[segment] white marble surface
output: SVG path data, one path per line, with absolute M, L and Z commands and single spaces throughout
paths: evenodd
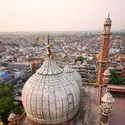
M 82 78 L 79 73 L 74 70 L 76 69 L 73 69 L 70 65 L 66 65 L 64 68 L 64 72 L 65 72 L 70 76 L 68 77 L 72 77 L 75 81 L 76 79 L 76 81 L 78 84 L 81 90 L 82 82 Z
M 73 78 L 68 76 L 67 73 L 66 73 L 60 69 L 54 60 L 50 58 L 47 58 L 39 70 L 32 76 L 29 79 L 26 83 L 22 91 L 22 100 L 27 116 L 32 120 L 40 123 L 53 124 L 60 123 L 68 120 L 75 116 L 77 112 L 79 107 L 80 97 L 80 89 L 78 84 Z

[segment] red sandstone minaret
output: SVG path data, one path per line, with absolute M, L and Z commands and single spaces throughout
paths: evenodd
M 109 19 L 109 14 L 108 17 L 105 21 L 104 24 L 104 29 L 102 33 L 102 40 L 100 52 L 99 65 L 98 76 L 97 80 L 97 84 L 103 84 L 102 78 L 103 76 L 103 74 L 107 66 L 108 60 L 109 46 L 109 44 L 111 32 L 110 33 L 111 28 L 111 24 L 112 22 L 110 18 Z
M 110 38 L 111 32 L 110 33 L 111 29 L 111 24 L 112 22 L 110 18 L 109 19 L 109 15 L 108 13 L 108 18 L 105 20 L 104 25 L 104 29 L 101 35 L 102 35 L 102 42 L 101 44 L 100 55 L 98 63 L 99 62 L 98 76 L 97 81 L 98 88 L 97 103 L 99 106 L 101 103 L 101 98 L 103 95 L 103 84 L 104 86 L 103 82 L 102 78 L 103 80 L 103 74 L 107 67 L 108 61 L 109 45 Z

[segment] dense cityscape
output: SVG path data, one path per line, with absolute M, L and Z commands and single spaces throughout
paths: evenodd
M 67 64 L 80 73 L 82 80 L 83 84 L 86 83 L 91 83 L 96 84 L 97 80 L 98 65 L 99 55 L 101 43 L 101 32 L 94 31 L 96 32 L 33 32 L 35 33 L 28 32 L 0 33 L 0 69 L 0 82 L 6 84 L 11 83 L 13 89 L 12 90 L 14 93 L 14 99 L 17 106 L 22 107 L 21 96 L 22 92 L 21 92 L 24 85 L 27 80 L 38 69 L 40 68 L 46 57 L 47 52 L 46 48 L 48 40 L 48 34 L 51 47 L 51 51 L 54 58 L 57 62 L 58 65 L 62 68 L 64 68 Z M 118 32 L 113 32 L 112 36 L 110 40 L 109 58 L 109 62 L 108 67 L 109 65 L 110 69 L 114 68 L 117 75 L 122 79 L 122 83 L 116 79 L 116 80 L 113 81 L 113 77 L 110 81 L 110 84 L 118 84 L 125 85 L 125 33 L 124 31 Z M 18 109 L 18 113 L 22 113 L 23 109 Z
M 101 32 L 55 32 L 49 33 L 50 36 L 51 50 L 53 54 L 56 59 L 58 64 L 62 67 L 67 64 L 71 64 L 73 68 L 78 67 L 82 67 L 84 71 L 80 72 L 83 77 L 83 81 L 88 82 L 93 82 L 96 80 L 99 55 L 100 48 L 101 42 L 101 35 L 100 37 Z M 43 63 L 45 56 L 46 58 L 46 48 L 48 36 L 48 32 L 40 32 L 32 33 L 19 32 L 15 33 L 0 33 L 0 45 L 1 43 L 0 51 L 1 51 L 0 55 L 1 61 L 0 60 L 1 65 L 0 70 L 1 68 L 1 71 L 7 70 L 7 69 L 14 74 L 15 74 L 15 79 L 18 79 L 18 77 L 25 77 L 29 75 L 41 66 L 41 60 Z M 122 71 L 122 68 L 124 71 L 125 61 L 125 39 L 124 32 L 114 32 L 111 39 L 109 53 L 110 51 L 109 61 L 112 64 L 108 64 L 114 66 L 118 69 Z M 123 72 L 122 74 L 124 78 L 125 77 Z

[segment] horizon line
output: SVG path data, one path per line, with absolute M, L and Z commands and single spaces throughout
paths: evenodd
M 21 30 L 23 31 L 0 31 L 0 33 L 5 33 L 18 32 L 86 32 L 90 31 L 88 32 L 93 31 L 99 32 L 104 30 L 58 30 L 48 31 L 50 30 L 46 31 L 38 30 L 39 31 L 35 30 L 37 31 L 33 30 L 35 31 L 31 30 L 32 31 L 25 30 L 27 31 L 23 30 L 25 31 Z M 117 31 L 125 31 L 125 29 L 115 29 L 117 30 L 112 30 L 112 32 Z

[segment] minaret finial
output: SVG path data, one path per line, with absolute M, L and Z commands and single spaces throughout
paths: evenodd
M 110 12 L 108 12 L 108 19 L 110 16 Z
M 49 40 L 49 32 L 48 34 L 48 39 L 47 50 L 47 54 L 49 58 L 51 55 L 50 45 Z

